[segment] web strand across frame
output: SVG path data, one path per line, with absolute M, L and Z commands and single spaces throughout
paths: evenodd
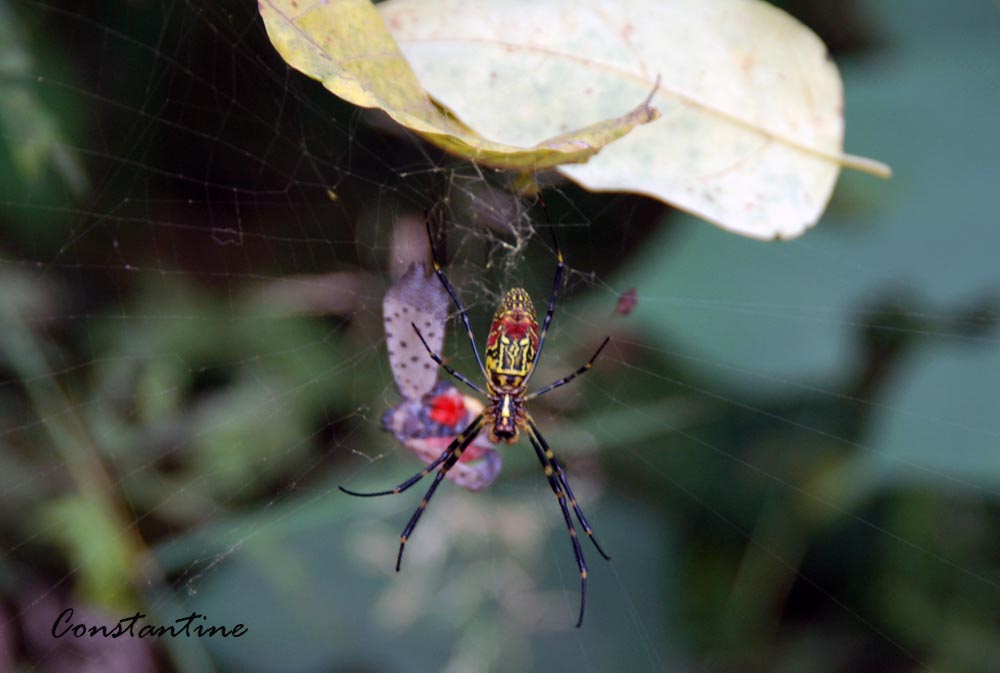
M 751 246 L 633 198 L 591 195 L 562 183 L 549 186 L 541 218 L 505 190 L 507 177 L 453 160 L 372 114 L 345 106 L 283 65 L 269 47 L 251 2 L 79 5 L 17 0 L 4 15 L 29 37 L 4 43 L 29 57 L 4 70 L 3 105 L 24 104 L 30 133 L 13 128 L 8 107 L 0 115 L 0 221 L 0 361 L 0 563 L 16 590 L 0 587 L 0 639 L 17 634 L 24 669 L 59 670 L 69 640 L 52 641 L 43 615 L 69 607 L 121 619 L 121 605 L 136 606 L 168 622 L 194 609 L 221 623 L 249 622 L 257 638 L 261 613 L 301 634 L 321 627 L 332 645 L 278 640 L 272 652 L 303 651 L 331 668 L 343 667 L 352 643 L 374 643 L 362 657 L 393 656 L 397 633 L 430 634 L 441 659 L 417 665 L 467 671 L 471 650 L 481 671 L 585 669 L 646 651 L 651 670 L 709 665 L 723 644 L 734 667 L 780 659 L 836 637 L 823 661 L 849 671 L 874 651 L 899 670 L 935 669 L 974 636 L 994 661 L 992 616 L 1000 600 L 992 526 L 1000 493 L 993 460 L 1000 431 L 989 409 L 997 342 L 990 275 L 961 284 L 980 263 L 975 250 L 962 248 L 963 267 L 945 278 L 932 258 L 901 272 L 899 261 L 930 240 L 915 223 L 901 237 L 885 218 L 893 204 L 871 208 L 846 191 L 817 235 L 782 246 Z M 479 337 L 506 286 L 523 284 L 535 300 L 548 296 L 553 253 L 565 245 L 559 312 L 546 343 L 533 412 L 560 455 L 545 486 L 526 444 L 506 449 L 503 477 L 482 493 L 442 486 L 409 550 L 406 592 L 391 580 L 380 540 L 392 540 L 415 503 L 341 499 L 338 483 L 396 483 L 420 464 L 378 421 L 398 400 L 377 311 L 410 228 L 427 263 L 423 212 L 433 212 L 448 229 L 436 246 Z M 138 644 L 137 655 L 94 639 L 88 663 L 145 672 L 154 652 L 179 672 L 192 656 L 267 667 L 266 653 L 207 641 Z M 578 587 L 550 499 L 554 483 L 569 500 L 562 513 L 588 532 L 587 509 L 617 561 L 594 568 L 584 631 L 572 631 Z M 565 388 L 561 382 L 608 332 L 614 340 L 590 375 Z M 438 356 L 457 371 L 470 371 L 461 325 Z M 435 595 L 468 609 L 461 628 L 440 610 Z M 617 300 L 633 286 L 641 301 L 609 322 Z M 475 637 L 483 632 L 504 633 L 502 657 Z M 919 606 L 902 625 L 893 609 L 904 598 Z M 15 164 L 10 150 L 31 147 L 37 164 Z M 872 262 L 883 237 L 895 246 Z M 954 179 L 974 183 L 955 161 Z

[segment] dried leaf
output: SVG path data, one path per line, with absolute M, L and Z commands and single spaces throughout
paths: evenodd
M 648 99 L 648 89 L 629 100 L 619 100 L 616 112 L 592 120 L 584 127 L 572 132 L 566 126 L 546 135 L 540 135 L 517 146 L 490 140 L 480 135 L 430 98 L 417 79 L 378 12 L 368 0 L 260 0 L 259 9 L 273 45 L 291 66 L 322 82 L 326 88 L 340 97 L 359 106 L 381 108 L 394 119 L 444 149 L 485 165 L 529 171 L 544 169 L 570 162 L 586 161 L 609 143 L 623 136 L 637 126 L 655 119 L 657 115 L 645 102 L 622 116 L 623 107 Z
M 515 145 L 605 118 L 623 102 L 643 97 L 660 78 L 653 100 L 663 117 L 624 138 L 584 165 L 560 167 L 561 172 L 592 191 L 630 191 L 653 196 L 737 233 L 762 239 L 795 237 L 816 222 L 825 208 L 842 165 L 888 176 L 887 166 L 843 154 L 842 81 L 823 44 L 813 33 L 781 10 L 759 0 L 614 0 L 569 3 L 564 0 L 393 0 L 378 6 L 414 70 L 430 92 L 480 132 Z

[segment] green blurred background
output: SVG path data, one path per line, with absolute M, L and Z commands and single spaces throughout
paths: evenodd
M 557 378 L 582 363 L 606 333 L 615 340 L 592 374 L 532 406 L 613 560 L 608 566 L 591 550 L 587 622 L 575 630 L 578 581 L 561 515 L 527 447 L 504 448 L 504 473 L 490 489 L 476 495 L 446 483 L 411 541 L 402 573 L 392 572 L 397 536 L 420 496 L 354 500 L 335 490 L 341 482 L 363 490 L 393 485 L 417 469 L 419 462 L 379 429 L 380 414 L 397 400 L 385 354 L 379 311 L 401 225 L 435 207 L 448 233 L 448 266 L 481 336 L 500 291 L 522 282 L 542 304 L 553 269 L 543 238 L 512 249 L 509 227 L 525 235 L 542 214 L 505 194 L 506 175 L 480 173 L 402 133 L 377 114 L 358 112 L 286 68 L 267 42 L 253 2 L 0 1 L 0 671 L 484 672 L 489 671 L 785 671 L 791 672 L 1000 671 L 1000 263 L 1000 8 L 994 1 L 782 1 L 829 44 L 846 82 L 847 150 L 891 163 L 893 181 L 844 174 L 822 223 L 795 242 L 768 244 L 738 238 L 642 198 L 591 194 L 561 183 L 547 194 L 572 271 L 537 380 Z M 162 625 L 198 610 L 214 624 L 248 624 L 243 639 L 54 640 L 51 621 L 67 606 L 84 622 L 114 621 L 140 610 Z M 469 348 L 453 325 L 445 351 L 469 372 Z M 637 288 L 636 310 L 611 317 L 620 293 Z

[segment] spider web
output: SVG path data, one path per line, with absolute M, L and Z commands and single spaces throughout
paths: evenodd
M 429 211 L 439 251 L 480 336 L 504 288 L 525 285 L 543 311 L 555 265 L 539 207 L 510 195 L 509 176 L 450 159 L 373 111 L 357 111 L 285 66 L 270 46 L 252 2 L 16 3 L 0 7 L 20 29 L 3 66 L 5 171 L 0 279 L 3 289 L 0 580 L 0 672 L 16 657 L 23 670 L 448 670 L 722 670 L 730 666 L 830 670 L 880 662 L 879 670 L 972 670 L 960 647 L 974 641 L 987 653 L 999 590 L 996 536 L 988 536 L 1000 486 L 984 453 L 1000 436 L 997 425 L 888 394 L 897 379 L 916 386 L 904 365 L 907 339 L 964 354 L 996 351 L 990 303 L 934 304 L 906 302 L 909 284 L 883 294 L 874 280 L 848 308 L 822 294 L 770 300 L 770 280 L 791 273 L 807 288 L 847 287 L 846 275 L 869 275 L 878 265 L 811 238 L 769 255 L 756 292 L 734 295 L 723 268 L 706 271 L 704 250 L 746 245 L 635 198 L 589 195 L 557 180 L 545 192 L 570 270 L 535 382 L 545 384 L 576 369 L 608 333 L 614 339 L 593 372 L 531 407 L 562 459 L 598 536 L 616 559 L 608 567 L 592 548 L 585 629 L 574 631 L 579 581 L 558 509 L 526 446 L 504 448 L 504 473 L 487 492 L 442 487 L 412 540 L 400 576 L 391 573 L 399 533 L 418 495 L 357 501 L 339 495 L 336 485 L 390 487 L 418 469 L 419 463 L 379 427 L 379 416 L 399 400 L 386 359 L 380 312 L 385 289 L 425 244 L 422 218 Z M 52 639 L 48 629 L 66 606 L 88 626 L 142 612 L 161 625 L 197 611 L 214 624 L 248 624 L 243 639 Z M 823 348 L 756 361 L 745 347 L 787 325 Z M 955 462 L 897 451 L 884 434 L 947 433 Z M 451 365 L 470 375 L 478 368 L 453 315 L 444 351 Z M 919 621 L 904 614 L 951 604 L 955 617 Z M 961 634 L 924 646 L 926 624 L 951 627 Z M 814 334 L 859 334 L 863 344 L 830 346 Z M 620 296 L 634 284 L 639 302 L 627 316 L 614 310 Z

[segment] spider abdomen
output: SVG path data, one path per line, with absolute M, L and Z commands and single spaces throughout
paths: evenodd
M 489 385 L 495 392 L 512 394 L 518 397 L 522 394 L 525 381 L 533 367 L 538 345 L 538 327 L 534 307 L 527 292 L 519 287 L 508 291 L 495 314 L 487 341 L 485 366 L 489 379 Z
M 525 386 L 534 364 L 538 347 L 538 327 L 535 311 L 529 295 L 521 287 L 508 290 L 495 314 L 487 341 L 485 366 L 492 403 L 486 414 L 488 433 L 492 441 L 504 440 L 510 443 L 517 442 L 519 430 L 527 420 L 523 405 L 523 398 Z

